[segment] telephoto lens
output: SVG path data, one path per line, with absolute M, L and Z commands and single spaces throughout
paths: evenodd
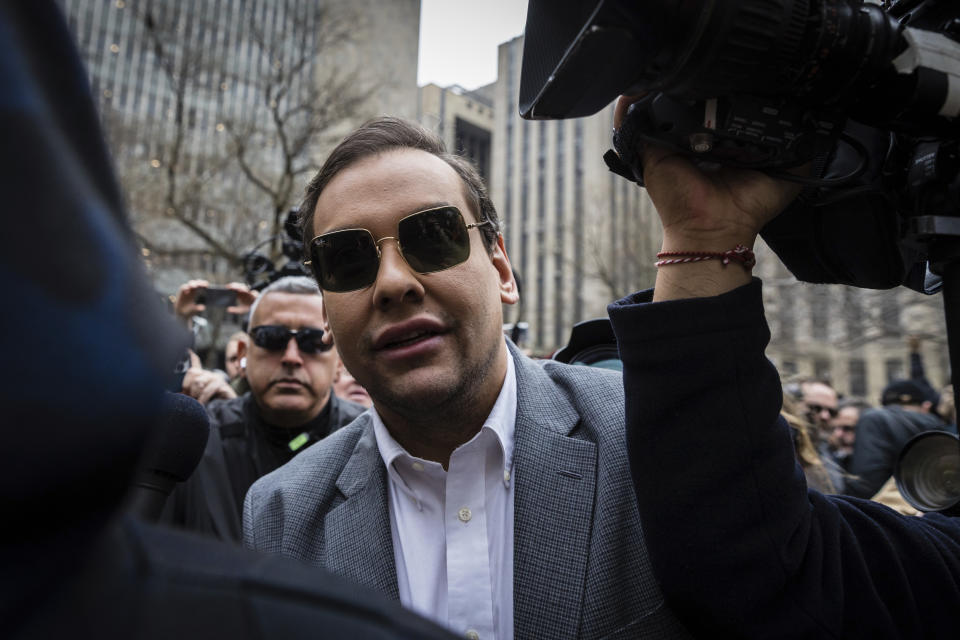
M 908 441 L 901 451 L 894 475 L 900 494 L 915 508 L 924 512 L 939 512 L 953 516 L 960 515 L 960 439 L 955 435 L 939 431 L 929 431 L 920 434 Z

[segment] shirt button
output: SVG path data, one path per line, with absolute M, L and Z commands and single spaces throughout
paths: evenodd
M 505 470 L 503 476 L 503 480 L 505 485 L 509 485 L 511 475 L 509 470 Z
M 412 467 L 414 470 L 419 472 L 424 470 L 424 466 L 422 463 L 418 462 L 413 462 Z
M 459 520 L 465 523 L 470 521 L 472 517 L 472 513 L 470 509 L 466 507 L 464 507 L 459 510 L 458 515 Z
M 468 630 L 465 634 L 465 637 L 469 639 L 470 640 L 479 640 L 480 636 L 478 632 L 474 630 L 470 629 L 472 630 Z

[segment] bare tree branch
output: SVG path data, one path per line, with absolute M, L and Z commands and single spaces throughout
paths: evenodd
M 340 50 L 353 41 L 358 11 L 348 3 L 275 2 L 276 20 L 262 21 L 251 5 L 245 5 L 241 40 L 232 43 L 248 53 L 243 69 L 237 69 L 235 50 L 206 46 L 191 34 L 215 33 L 223 26 L 202 10 L 180 11 L 159 0 L 127 3 L 142 26 L 140 46 L 146 50 L 148 62 L 163 79 L 164 96 L 152 104 L 163 111 L 145 121 L 105 106 L 105 122 L 140 239 L 149 250 L 174 258 L 205 251 L 235 268 L 241 264 L 242 248 L 255 246 L 269 234 L 276 237 L 269 252 L 274 260 L 280 255 L 283 221 L 298 198 L 297 189 L 305 174 L 317 168 L 313 157 L 345 123 L 359 117 L 376 86 L 364 86 Z M 162 235 L 146 243 L 149 234 Z M 247 99 L 239 99 L 241 86 Z

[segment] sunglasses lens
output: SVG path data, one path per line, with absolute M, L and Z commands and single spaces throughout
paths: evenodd
M 311 354 L 328 351 L 331 347 L 330 345 L 325 345 L 321 340 L 324 334 L 323 330 L 317 329 L 302 329 L 296 334 L 296 338 L 299 350 L 304 353 Z
M 250 333 L 253 343 L 257 346 L 272 351 L 282 350 L 286 345 L 289 340 L 290 335 L 286 327 L 278 326 L 260 326 L 251 330 Z
M 321 289 L 334 292 L 345 292 L 363 288 L 373 283 L 376 278 L 379 265 L 378 253 L 372 237 L 366 230 L 345 230 L 326 234 L 315 239 L 311 245 L 311 263 L 318 283 Z
M 305 328 L 294 332 L 284 326 L 276 325 L 262 325 L 251 330 L 250 333 L 253 343 L 257 346 L 272 351 L 285 351 L 290 339 L 295 338 L 300 351 L 307 354 L 330 351 L 331 345 L 327 345 L 322 342 L 323 330 L 312 328 Z
M 834 408 L 830 408 L 815 404 L 808 404 L 810 411 L 815 414 L 818 414 L 826 410 L 831 417 L 836 417 L 838 414 L 838 410 Z
M 468 259 L 470 254 L 470 242 L 467 228 L 459 211 L 452 207 L 445 207 L 408 216 L 399 222 L 398 236 L 404 257 L 411 267 L 422 274 L 446 269 L 461 263 Z

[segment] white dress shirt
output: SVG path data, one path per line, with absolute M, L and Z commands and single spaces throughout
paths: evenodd
M 394 440 L 375 410 L 372 414 L 376 439 L 389 476 L 389 509 L 399 592 L 401 604 L 468 638 L 487 640 L 511 640 L 513 636 L 513 550 L 514 500 L 512 462 L 517 401 L 514 359 L 507 353 L 507 373 L 496 403 L 477 436 L 453 451 L 446 472 L 439 463 L 413 457 Z

